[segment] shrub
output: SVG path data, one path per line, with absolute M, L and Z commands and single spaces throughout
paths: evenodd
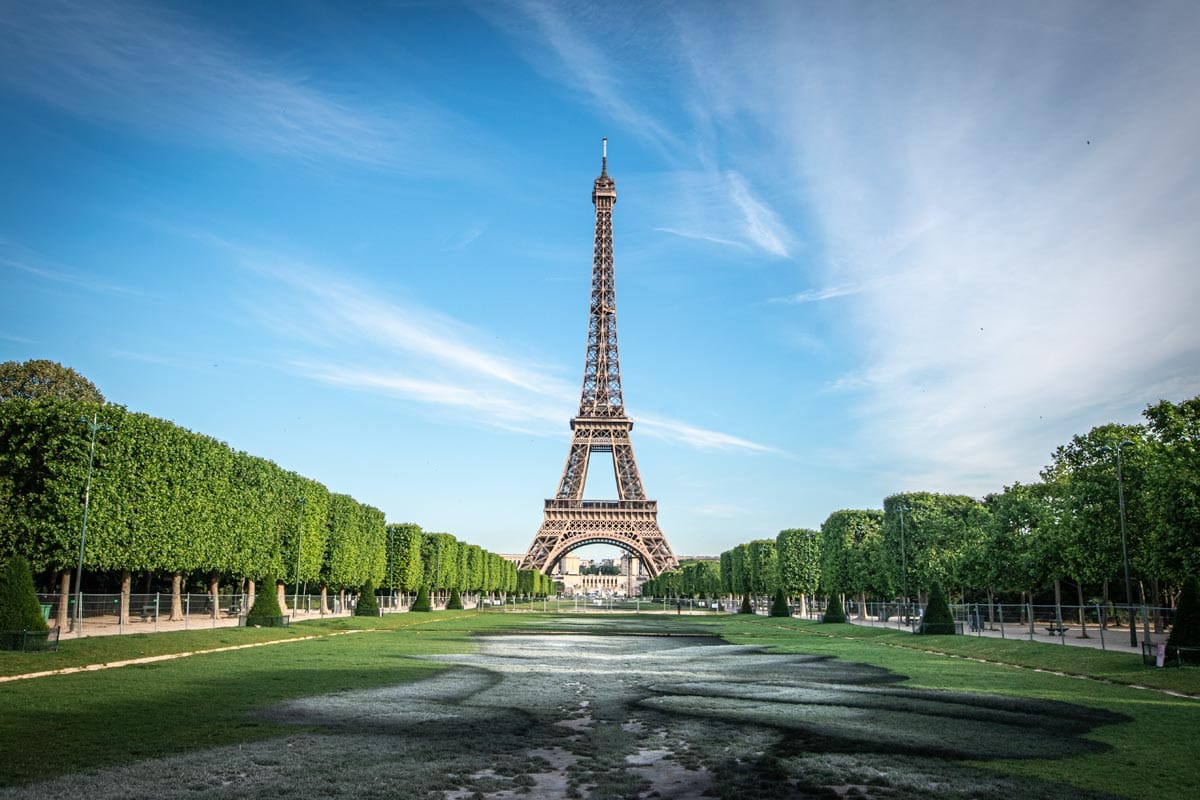
M 449 610 L 463 610 L 464 608 L 459 590 L 455 587 L 452 591 L 446 607 Z
M 822 623 L 845 623 L 847 620 L 843 606 L 839 597 L 831 596 L 822 619 Z
M 790 617 L 791 613 L 786 596 L 782 588 L 776 590 L 770 613 L 771 617 Z
M 928 601 L 918 633 L 928 635 L 954 635 L 956 631 L 955 621 L 950 610 L 946 594 L 937 582 L 930 586 Z
M 45 633 L 48 629 L 41 612 L 29 564 L 22 556 L 12 556 L 0 566 L 0 649 L 22 649 L 24 637 L 21 632 Z
M 362 589 L 354 610 L 354 616 L 362 616 L 379 617 L 379 608 L 375 593 L 375 586 L 373 581 L 369 580 Z
M 748 595 L 744 595 L 739 612 L 742 614 L 755 614 L 754 610 L 752 606 Z
M 1175 613 L 1172 629 L 1168 641 L 1168 653 L 1178 653 L 1174 648 L 1200 648 L 1200 587 L 1195 576 L 1188 576 L 1184 582 Z M 1183 661 L 1200 664 L 1200 651 L 1185 651 L 1179 654 Z
M 256 593 L 254 602 L 246 618 L 246 627 L 281 627 L 286 623 L 279 605 L 276 587 L 276 580 L 274 576 L 267 576 L 262 582 L 263 591 Z
M 428 589 L 422 585 L 419 589 L 415 600 L 410 610 L 416 612 L 431 612 L 433 609 Z

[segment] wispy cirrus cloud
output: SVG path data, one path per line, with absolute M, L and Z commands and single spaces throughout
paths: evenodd
M 36 3 L 10 5 L 0 23 L 0 85 L 84 118 L 155 137 L 214 143 L 255 154 L 265 153 L 309 160 L 332 158 L 384 169 L 421 171 L 435 142 L 451 143 L 462 139 L 463 121 L 414 96 L 402 102 L 391 96 L 373 103 L 344 96 L 284 63 L 249 55 L 236 41 L 205 29 L 199 21 L 162 6 L 131 1 L 95 3 L 84 0 L 47 0 Z
M 764 66 L 718 103 L 729 116 L 747 115 L 781 133 L 762 147 L 768 159 L 793 166 L 792 182 L 803 186 L 825 249 L 814 276 L 828 287 L 775 299 L 782 304 L 844 298 L 843 335 L 856 343 L 857 360 L 832 386 L 846 393 L 858 423 L 857 448 L 874 468 L 893 471 L 902 484 L 980 493 L 1034 477 L 1054 446 L 1089 427 L 1116 419 L 1130 421 L 1169 384 L 1191 393 L 1200 382 L 1200 274 L 1194 254 L 1200 250 L 1200 170 L 1189 145 L 1200 137 L 1200 108 L 1180 101 L 1200 79 L 1200 64 L 1192 53 L 1200 8 L 1167 2 L 1148 15 L 1125 9 L 1096 19 L 1084 3 L 980 9 L 930 16 L 883 15 L 874 26 L 831 8 L 813 16 L 782 6 L 729 38 L 752 44 L 727 51 L 725 59 Z M 790 85 L 761 80 L 768 73 L 805 76 Z M 873 53 L 868 65 L 852 54 Z
M 56 262 L 41 254 L 10 241 L 0 239 L 0 267 L 35 278 L 40 281 L 72 287 L 94 293 L 112 296 L 128 296 L 132 297 L 145 296 L 143 291 L 98 279 L 85 271 Z
M 511 349 L 483 344 L 496 338 L 445 314 L 409 301 L 387 298 L 375 287 L 356 284 L 322 269 L 275 254 L 210 238 L 206 239 L 236 255 L 251 276 L 268 282 L 246 298 L 245 309 L 276 335 L 287 350 L 301 353 L 286 359 L 290 371 L 323 384 L 391 395 L 436 411 L 445 411 L 474 424 L 541 436 L 561 436 L 563 421 L 577 409 L 579 384 L 563 378 L 564 370 L 537 360 L 510 356 Z M 778 453 L 776 449 L 737 436 L 670 419 L 639 416 L 638 423 L 648 435 L 696 449 L 748 453 Z
M 672 235 L 725 246 L 733 246 L 788 259 L 794 237 L 775 210 L 742 172 L 724 167 L 713 146 L 696 146 L 696 133 L 712 136 L 708 116 L 690 97 L 662 88 L 689 74 L 679 35 L 657 8 L 646 9 L 660 25 L 647 27 L 636 15 L 612 14 L 587 3 L 569 4 L 522 0 L 501 7 L 481 6 L 480 13 L 519 42 L 518 52 L 550 79 L 577 92 L 630 135 L 650 143 L 674 169 L 664 176 L 643 176 L 643 182 L 655 184 L 666 193 L 650 193 L 663 199 L 654 210 L 663 217 L 651 226 Z M 693 116 L 697 130 L 682 130 L 665 121 L 683 111 Z

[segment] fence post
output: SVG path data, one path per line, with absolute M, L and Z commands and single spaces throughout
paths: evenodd
M 1005 630 L 1003 614 L 1003 603 L 997 604 L 999 616 L 1000 630 L 1002 639 L 1006 638 L 1005 634 Z
M 1105 621 L 1102 612 L 1101 606 L 1097 603 L 1096 607 L 1097 613 L 1097 625 L 1098 623 L 1102 651 L 1106 650 L 1105 639 L 1104 635 Z
M 1033 612 L 1033 606 L 1031 602 L 1027 603 L 1029 627 L 1029 639 L 1032 643 L 1034 639 L 1034 630 L 1035 622 Z

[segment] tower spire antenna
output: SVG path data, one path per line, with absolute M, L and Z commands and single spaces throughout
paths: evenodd
M 605 136 L 602 140 L 602 169 L 601 176 L 607 176 L 607 139 Z

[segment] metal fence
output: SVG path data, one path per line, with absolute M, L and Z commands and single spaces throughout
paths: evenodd
M 1164 639 L 1173 619 L 1174 609 L 1163 607 L 1135 607 L 1131 610 L 1128 606 L 1031 604 L 972 603 L 950 605 L 951 612 L 964 633 L 1036 641 L 1057 641 L 1066 645 L 1068 638 L 1094 638 L 1101 649 L 1130 646 L 1133 639 L 1152 642 Z M 917 603 L 867 603 L 861 607 L 856 602 L 848 602 L 846 610 L 848 621 L 875 626 L 916 629 L 920 624 L 925 608 Z

